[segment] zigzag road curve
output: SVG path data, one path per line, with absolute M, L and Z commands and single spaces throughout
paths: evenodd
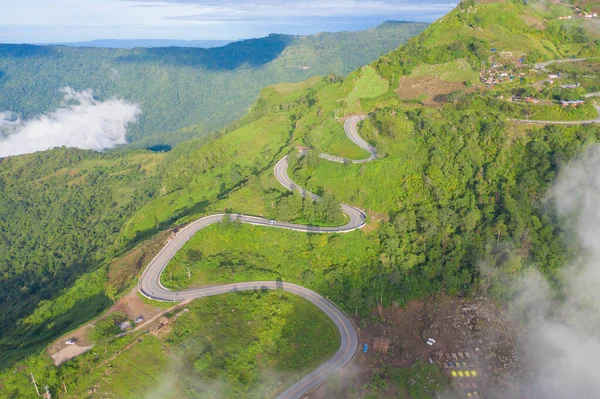
M 366 217 L 364 211 L 342 203 L 342 210 L 350 219 L 345 225 L 337 227 L 321 227 L 278 222 L 272 225 L 269 220 L 260 217 L 238 214 L 227 215 L 217 214 L 204 217 L 189 224 L 178 232 L 161 250 L 145 269 L 140 278 L 138 288 L 143 295 L 159 301 L 180 301 L 240 291 L 247 291 L 279 288 L 308 300 L 324 312 L 335 324 L 340 334 L 340 348 L 332 357 L 308 375 L 281 394 L 277 399 L 297 399 L 326 380 L 330 375 L 340 371 L 353 359 L 358 349 L 358 337 L 356 327 L 350 318 L 332 302 L 318 294 L 299 285 L 277 281 L 260 281 L 230 284 L 220 286 L 179 291 L 171 291 L 161 284 L 160 277 L 170 260 L 196 232 L 208 226 L 231 218 L 242 223 L 313 233 L 342 233 L 357 230 L 364 226 Z M 322 158 L 337 162 L 367 162 L 377 158 L 375 149 L 359 137 L 356 128 L 357 123 L 365 117 L 355 116 L 347 120 L 344 126 L 347 136 L 357 145 L 371 153 L 369 158 L 362 160 L 352 160 L 321 154 Z M 288 156 L 284 156 L 275 166 L 274 173 L 279 182 L 289 190 L 298 190 L 303 197 L 309 195 L 316 200 L 320 197 L 305 190 L 294 183 L 287 174 L 288 164 Z

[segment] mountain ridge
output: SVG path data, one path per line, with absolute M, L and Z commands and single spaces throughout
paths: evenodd
M 231 43 L 223 47 L 206 49 L 175 47 L 122 49 L 80 48 L 58 46 L 0 45 L 0 110 L 14 112 L 27 120 L 61 107 L 60 89 L 67 86 L 79 91 L 92 89 L 100 102 L 113 96 L 139 105 L 142 113 L 137 124 L 129 126 L 128 139 L 135 142 L 153 135 L 154 144 L 173 144 L 189 137 L 177 137 L 176 130 L 196 124 L 196 134 L 206 134 L 223 127 L 242 117 L 262 87 L 282 81 L 291 82 L 304 80 L 312 76 L 333 73 L 343 75 L 387 52 L 425 28 L 425 23 L 400 24 L 397 28 L 385 28 L 354 32 L 326 33 L 310 36 L 275 35 Z M 361 53 L 351 51 L 354 45 L 363 45 Z M 37 78 L 34 83 L 26 78 L 35 74 Z

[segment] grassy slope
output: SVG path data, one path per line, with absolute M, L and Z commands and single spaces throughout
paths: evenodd
M 39 384 L 50 386 L 54 398 L 86 397 L 93 398 L 107 397 L 130 398 L 150 397 L 171 398 L 232 397 L 262 398 L 271 397 L 311 370 L 314 366 L 334 353 L 339 343 L 339 336 L 332 322 L 313 305 L 286 293 L 269 292 L 232 294 L 198 300 L 189 305 L 190 311 L 177 319 L 168 335 L 157 337 L 142 333 L 99 344 L 89 352 L 57 369 L 48 365 L 43 356 L 32 358 L 20 368 L 21 374 L 10 370 L 0 375 L 0 397 L 29 398 L 35 395 L 34 387 L 25 379 L 28 372 L 33 372 Z M 62 383 L 68 388 L 69 394 L 64 394 Z M 93 386 L 95 393 L 87 392 Z
M 373 261 L 372 257 L 377 251 L 377 242 L 369 239 L 359 232 L 337 235 L 323 235 L 307 234 L 231 223 L 215 225 L 203 230 L 191 239 L 169 265 L 168 269 L 162 277 L 163 285 L 173 289 L 181 289 L 198 285 L 267 279 L 274 280 L 281 276 L 286 281 L 304 284 L 323 293 L 338 289 L 335 285 L 337 276 L 344 274 L 350 274 L 352 270 L 364 268 Z M 188 279 L 187 269 L 191 270 L 192 278 Z
M 180 218 L 201 213 L 209 203 L 213 203 L 233 189 L 255 172 L 267 168 L 283 155 L 283 150 L 289 141 L 289 114 L 283 113 L 258 120 L 205 145 L 183 156 L 175 152 L 165 178 L 165 184 L 161 189 L 169 193 L 146 205 L 125 227 L 122 239 L 129 241 L 140 235 L 145 235 L 157 226 L 166 222 L 176 222 Z
M 342 156 L 351 159 L 361 159 L 368 158 L 370 154 L 358 147 L 348 139 L 341 123 L 337 122 L 333 119 L 329 119 L 307 131 L 305 142 L 308 146 L 322 152 L 326 152 L 331 155 L 338 156 Z

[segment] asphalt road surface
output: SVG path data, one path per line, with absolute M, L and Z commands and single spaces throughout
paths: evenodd
M 369 158 L 358 160 L 353 160 L 341 157 L 334 156 L 326 154 L 320 154 L 319 157 L 333 162 L 348 163 L 362 163 L 371 161 L 376 159 L 377 157 L 376 149 L 370 145 L 359 136 L 357 130 L 357 123 L 366 118 L 365 116 L 354 116 L 345 121 L 344 129 L 348 138 L 361 148 L 367 151 L 371 154 Z
M 348 221 L 345 225 L 337 227 L 321 227 L 271 221 L 260 217 L 238 214 L 217 214 L 204 217 L 189 224 L 180 230 L 167 243 L 149 264 L 140 277 L 138 288 L 143 295 L 155 300 L 176 302 L 240 291 L 267 290 L 280 289 L 299 296 L 313 303 L 327 315 L 335 324 L 340 334 L 340 348 L 332 357 L 308 375 L 281 394 L 277 399 L 297 399 L 304 398 L 306 393 L 323 382 L 332 374 L 339 372 L 353 359 L 358 349 L 358 337 L 356 327 L 350 318 L 333 303 L 315 292 L 301 286 L 280 281 L 262 281 L 239 283 L 180 291 L 171 291 L 161 284 L 160 277 L 170 260 L 196 232 L 210 225 L 227 221 L 236 221 L 249 224 L 313 233 L 342 233 L 360 229 L 365 223 L 366 216 L 363 210 L 342 203 L 341 209 L 348 217 Z M 356 128 L 357 123 L 364 118 L 356 116 L 347 120 L 344 126 L 347 136 L 355 143 L 372 154 L 368 159 L 354 161 L 343 159 L 343 162 L 365 162 L 377 159 L 375 149 L 359 137 Z M 313 199 L 318 200 L 318 196 L 303 189 L 293 182 L 287 174 L 288 165 L 288 156 L 284 156 L 276 165 L 274 171 L 277 180 L 289 190 L 298 190 L 302 196 L 310 195 Z M 322 158 L 328 159 L 326 155 L 322 153 Z
M 600 105 L 594 104 L 595 109 L 598 113 L 598 117 L 592 120 L 570 121 L 553 121 L 537 120 L 515 119 L 510 120 L 521 123 L 536 124 L 546 124 L 569 125 L 575 125 L 596 124 L 600 124 Z M 591 94 L 596 94 L 595 92 Z
M 577 62 L 586 60 L 586 58 L 578 58 L 574 59 L 570 59 L 556 60 L 548 61 L 536 64 L 535 67 L 537 69 L 546 72 L 550 72 L 547 68 L 549 65 L 557 63 L 566 63 Z

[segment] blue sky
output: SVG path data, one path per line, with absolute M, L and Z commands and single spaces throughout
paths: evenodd
M 97 39 L 149 39 L 156 38 L 197 40 L 218 39 L 229 40 L 264 36 L 270 33 L 306 34 L 324 31 L 358 30 L 366 28 L 387 20 L 434 21 L 456 6 L 457 0 L 314 0 L 302 1 L 280 0 L 255 0 L 251 1 L 235 0 L 0 0 L 0 42 L 21 43 L 37 43 L 83 41 Z

